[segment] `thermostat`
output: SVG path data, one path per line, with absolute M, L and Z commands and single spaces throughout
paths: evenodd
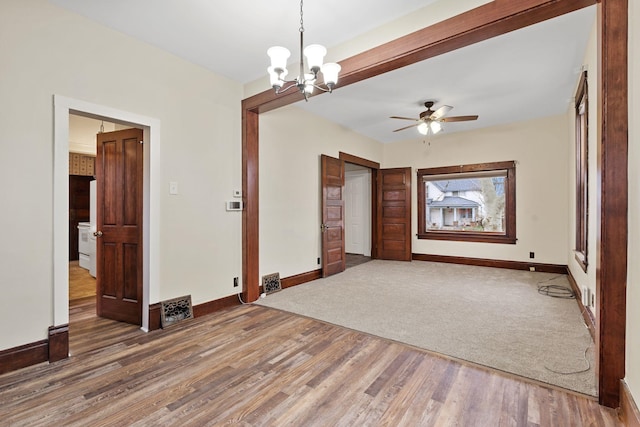
M 226 210 L 229 211 L 239 211 L 243 210 L 243 202 L 241 201 L 236 200 L 226 201 Z

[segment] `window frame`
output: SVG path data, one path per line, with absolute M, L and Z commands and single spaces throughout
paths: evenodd
M 576 210 L 575 227 L 575 247 L 574 252 L 576 260 L 584 272 L 586 273 L 588 265 L 588 221 L 589 217 L 588 176 L 588 130 L 589 126 L 588 89 L 587 72 L 585 69 L 581 75 L 575 95 L 575 133 L 576 187 L 575 204 Z M 580 113 L 582 104 L 584 104 L 584 111 Z
M 418 228 L 417 239 L 426 239 L 491 243 L 516 244 L 516 161 L 504 161 L 497 162 L 419 169 L 417 170 Z M 505 184 L 505 229 L 504 233 L 461 231 L 432 231 L 426 229 L 426 202 L 425 177 L 440 175 L 456 175 L 464 173 L 472 173 L 490 172 L 494 171 L 506 171 Z

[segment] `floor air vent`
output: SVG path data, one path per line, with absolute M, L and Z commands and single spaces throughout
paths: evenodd
M 282 290 L 280 280 L 279 273 L 272 273 L 274 274 L 263 275 L 262 279 L 263 293 L 268 294 Z
M 175 298 L 161 302 L 161 326 L 164 328 L 175 324 L 181 321 L 193 318 L 193 314 L 191 300 L 191 295 Z

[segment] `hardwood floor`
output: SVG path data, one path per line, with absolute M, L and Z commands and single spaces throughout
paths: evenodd
M 83 298 L 96 295 L 96 279 L 90 275 L 88 270 L 80 267 L 78 261 L 69 261 L 69 300 L 72 301 Z
M 346 268 L 356 267 L 355 266 L 368 262 L 372 260 L 372 258 L 359 254 L 354 254 L 346 253 L 346 254 L 345 260 Z
M 376 426 L 380 425 L 397 426 L 619 426 L 615 412 L 598 405 L 594 400 L 518 380 L 508 376 L 434 356 L 415 348 L 318 321 L 259 306 L 238 306 L 178 324 L 168 329 L 144 333 L 136 327 L 95 317 L 94 298 L 85 298 L 71 309 L 70 337 L 71 358 L 52 364 L 41 364 L 0 376 L 0 425 L 23 426 L 110 426 L 219 425 L 270 426 Z

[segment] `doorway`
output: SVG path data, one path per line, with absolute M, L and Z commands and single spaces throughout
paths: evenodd
M 142 130 L 127 125 L 70 113 L 69 118 L 69 277 L 69 308 L 72 313 L 81 305 L 88 314 L 140 325 L 141 321 L 141 256 L 131 253 L 133 247 L 142 248 L 142 240 L 136 234 L 129 236 L 124 252 L 113 237 L 94 237 L 108 231 L 120 237 L 131 234 L 132 227 L 141 221 L 141 216 L 135 206 L 142 207 L 142 192 L 130 183 L 142 168 Z M 105 213 L 115 212 L 115 219 L 120 211 L 129 213 L 126 217 L 126 233 L 116 222 L 105 227 Z M 106 247 L 112 248 L 106 253 L 112 255 L 111 262 L 105 261 L 104 240 L 111 242 Z M 129 135 L 131 147 L 125 150 L 120 140 Z M 130 273 L 135 270 L 138 274 L 117 274 L 118 265 Z M 130 184 L 125 187 L 118 185 L 125 177 Z M 101 149 L 105 143 L 112 155 L 105 155 L 106 148 Z M 131 153 L 137 153 L 138 161 L 131 157 Z M 108 200 L 106 194 L 115 195 Z
M 353 267 L 371 261 L 372 231 L 371 218 L 372 220 L 371 180 L 372 174 L 369 168 L 351 163 L 345 161 L 345 188 L 344 192 L 345 204 L 345 253 L 346 268 Z
M 68 262 L 69 246 L 68 179 L 69 171 L 69 119 L 71 114 L 112 122 L 131 127 L 143 128 L 143 141 L 145 145 L 143 175 L 143 251 L 142 262 L 143 274 L 142 323 L 141 330 L 149 331 L 149 302 L 159 300 L 159 242 L 160 178 L 158 172 L 160 164 L 159 150 L 160 144 L 160 120 L 129 112 L 58 95 L 54 95 L 54 240 L 53 257 L 54 279 L 53 288 L 54 292 L 53 321 L 54 325 L 65 325 L 69 323 L 69 266 Z

